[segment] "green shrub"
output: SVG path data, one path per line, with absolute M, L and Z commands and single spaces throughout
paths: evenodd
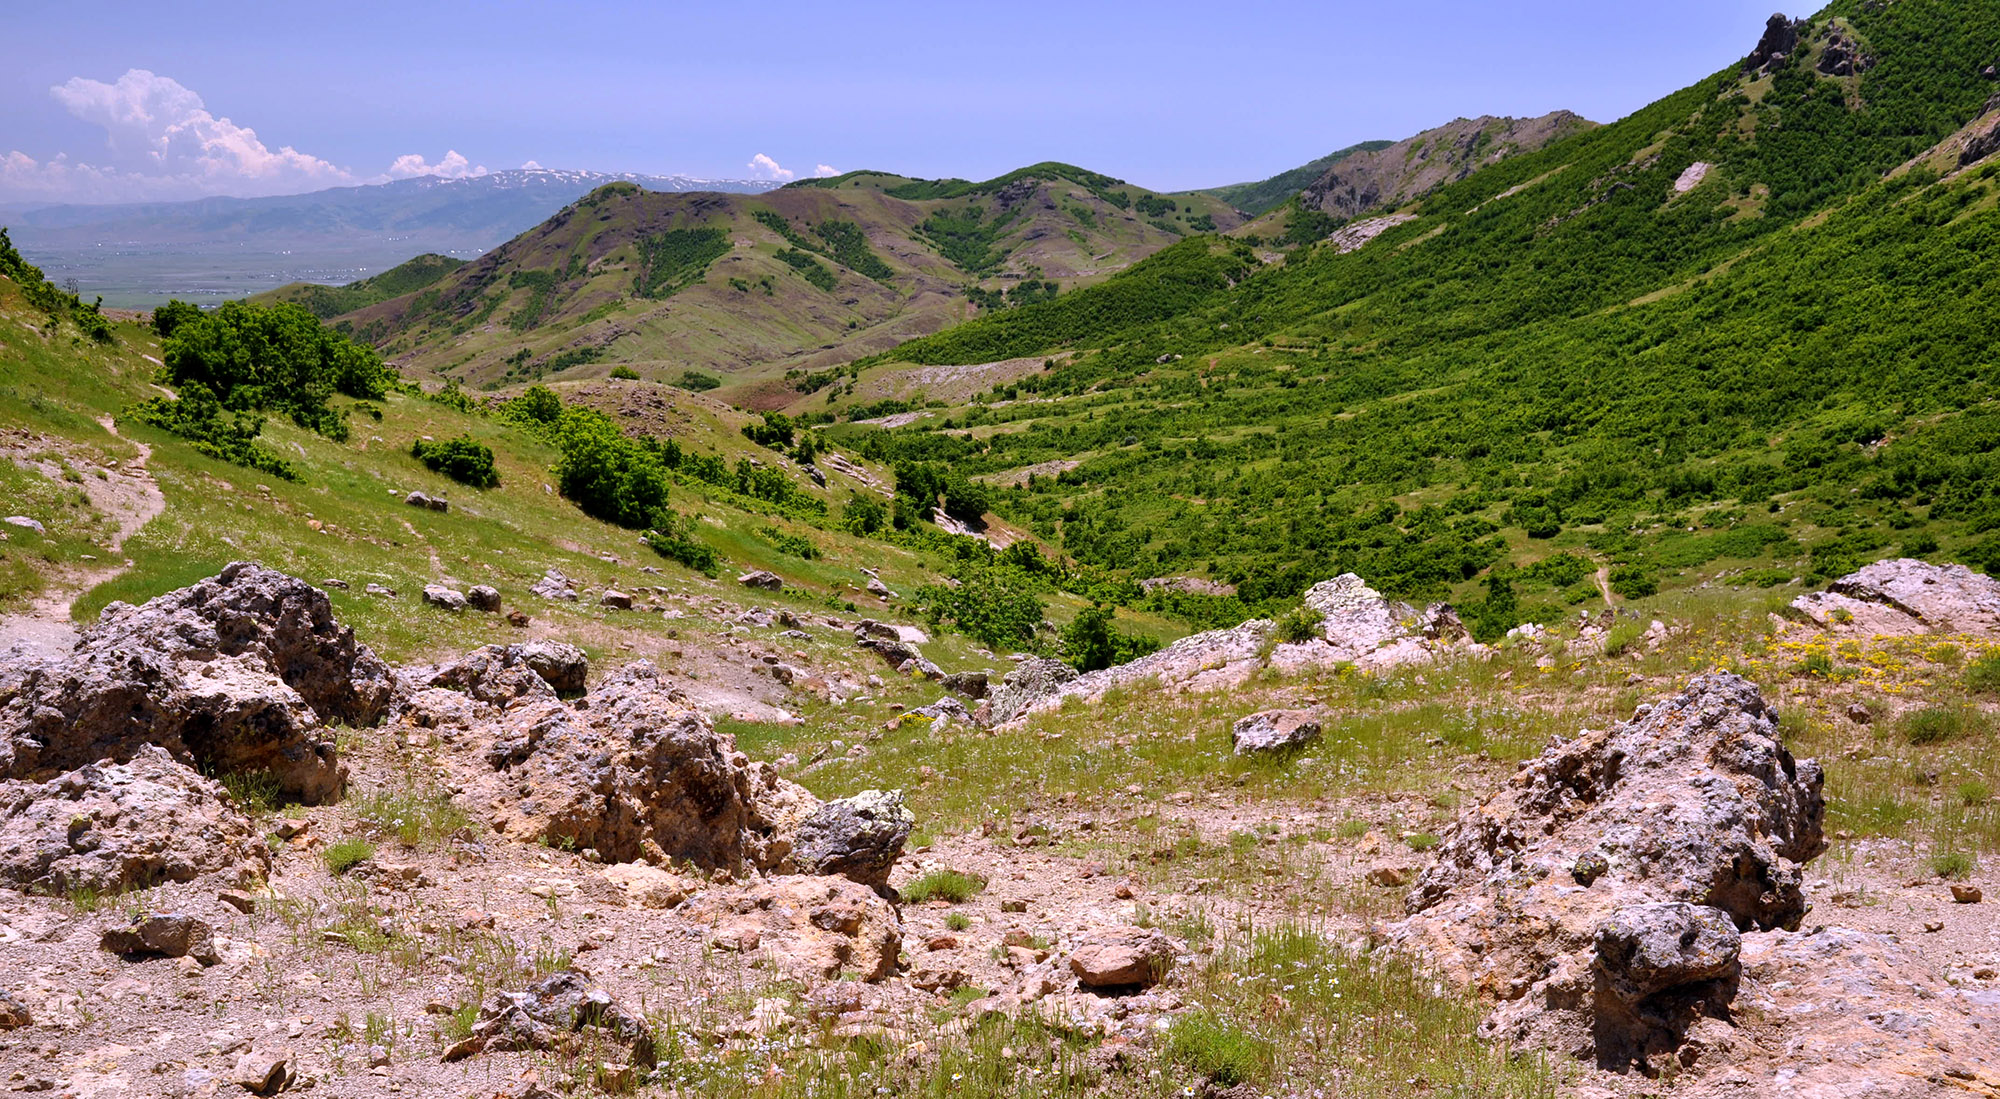
M 181 317 L 163 349 L 162 381 L 177 391 L 197 383 L 208 388 L 223 408 L 236 412 L 274 411 L 288 415 L 296 424 L 342 442 L 348 435 L 345 414 L 326 403 L 336 391 L 358 399 L 377 400 L 386 396 L 397 377 L 375 351 L 324 326 L 314 315 L 299 305 L 256 306 L 231 300 L 213 312 Z
M 1986 781 L 1974 779 L 1961 782 L 1956 789 L 1955 794 L 1960 804 L 1967 807 L 1975 807 L 1984 805 L 1993 799 L 1993 791 L 1991 785 Z
M 678 517 L 669 512 L 665 523 L 661 527 L 647 531 L 643 537 L 645 543 L 662 556 L 712 578 L 720 573 L 721 558 L 714 548 L 694 538 L 694 521 Z
M 161 428 L 188 441 L 196 451 L 214 459 L 254 469 L 291 482 L 302 478 L 293 464 L 255 441 L 262 431 L 262 420 L 247 413 L 226 411 L 207 386 L 193 381 L 182 386 L 177 399 L 162 397 L 142 401 L 129 410 L 136 420 Z
M 1977 718 L 1965 706 L 1947 704 L 1928 707 L 1905 714 L 1900 720 L 1900 729 L 1905 740 L 1912 745 L 1919 746 L 1945 743 L 1959 739 L 1973 730 Z
M 821 552 L 811 539 L 804 536 L 785 533 L 772 525 L 757 528 L 757 534 L 781 552 L 807 560 L 818 560 L 821 556 Z
M 1642 599 L 1656 594 L 1659 589 L 1657 578 L 1651 569 L 1636 565 L 1626 565 L 1613 569 L 1609 575 L 1610 586 L 1615 593 L 1628 599 Z
M 221 775 L 218 779 L 231 796 L 244 811 L 253 814 L 267 813 L 276 809 L 282 802 L 282 789 L 277 777 L 267 772 L 232 772 Z
M 951 869 L 942 868 L 927 872 L 914 880 L 901 891 L 906 903 L 920 904 L 935 900 L 941 900 L 956 904 L 970 900 L 984 889 L 985 881 L 975 875 Z
M 681 388 L 694 392 L 703 392 L 720 387 L 722 383 L 720 379 L 712 375 L 697 370 L 685 370 L 678 383 Z
M 336 876 L 341 875 L 360 863 L 374 857 L 376 850 L 375 845 L 360 837 L 349 837 L 330 844 L 322 854 L 323 861 L 329 871 Z
M 1324 618 L 1323 613 L 1309 606 L 1302 605 L 1277 620 L 1275 631 L 1278 640 L 1284 643 L 1295 644 L 1305 643 L 1321 637 Z
M 610 372 L 608 377 L 618 380 L 637 380 L 640 376 L 637 372 L 628 366 L 620 365 L 613 368 Z
M 469 487 L 485 489 L 497 486 L 500 480 L 494 467 L 494 457 L 490 448 L 465 434 L 456 438 L 440 442 L 430 442 L 420 439 L 412 443 L 411 455 L 429 468 Z
M 912 594 L 916 610 L 935 624 L 948 624 L 992 649 L 1031 647 L 1044 615 L 1044 605 L 1038 593 L 1040 585 L 1018 570 L 1009 568 L 975 568 L 964 572 L 957 587 L 939 584 L 920 587 Z
M 1935 853 L 1930 857 L 1930 868 L 1935 875 L 1946 880 L 1962 881 L 1970 878 L 1976 867 L 1976 859 L 1969 853 L 1958 850 L 1948 850 Z
M 409 847 L 435 849 L 471 825 L 471 817 L 444 793 L 419 793 L 411 788 L 399 791 L 385 791 L 365 796 L 354 806 L 357 817 Z
M 1964 682 L 1968 690 L 1983 694 L 2000 694 L 2000 649 L 1995 649 L 1969 664 L 1964 673 Z

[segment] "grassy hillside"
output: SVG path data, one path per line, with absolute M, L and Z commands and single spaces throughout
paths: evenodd
M 1353 145 L 1261 181 L 1207 188 L 1188 193 L 1211 195 L 1252 216 L 1264 214 L 1292 198 L 1320 178 L 1331 168 L 1351 156 L 1377 151 L 1390 147 L 1394 142 L 1379 139 Z
M 344 441 L 298 427 L 282 415 L 264 418 L 259 443 L 288 461 L 300 477 L 291 481 L 205 456 L 189 442 L 132 416 L 133 406 L 160 393 L 154 384 L 166 348 L 148 327 L 116 323 L 105 341 L 86 338 L 67 318 L 52 323 L 13 280 L 0 276 L 0 426 L 9 462 L 0 462 L 0 486 L 10 513 L 35 518 L 45 534 L 8 525 L 0 542 L 0 614 L 84 584 L 72 612 L 86 622 L 113 599 L 137 602 L 212 574 L 232 560 L 255 560 L 312 580 L 340 579 L 349 587 L 329 591 L 341 617 L 392 658 L 415 658 L 516 635 L 493 615 L 450 615 L 425 606 L 416 597 L 425 584 L 490 584 L 539 623 L 535 629 L 603 650 L 630 644 L 648 655 L 684 631 L 725 631 L 722 626 L 605 610 L 593 605 L 596 590 L 658 585 L 677 593 L 740 596 L 733 576 L 747 569 L 769 569 L 787 582 L 774 601 L 821 613 L 908 616 L 912 604 L 866 596 L 867 567 L 897 592 L 913 593 L 959 566 L 949 543 L 850 532 L 839 521 L 852 499 L 881 497 L 890 472 L 842 448 L 820 450 L 821 487 L 784 454 L 751 442 L 741 430 L 756 419 L 709 398 L 642 381 L 558 382 L 552 387 L 564 403 L 604 411 L 631 435 L 669 442 L 688 458 L 669 486 L 668 505 L 684 518 L 692 539 L 720 557 L 712 578 L 649 550 L 634 531 L 592 518 L 555 490 L 560 454 L 549 442 L 471 402 L 462 393 L 401 391 L 374 402 L 330 398 L 351 427 Z M 124 484 L 142 446 L 150 448 L 146 474 L 164 496 L 165 509 L 110 554 L 113 519 L 93 502 L 100 484 Z M 457 484 L 411 457 L 412 442 L 462 438 L 490 447 L 500 484 L 482 491 Z M 526 588 L 552 566 L 575 578 L 586 596 L 579 604 L 553 604 L 530 596 Z M 1050 590 L 1046 614 L 1064 623 L 1089 601 Z M 704 479 L 702 470 L 763 471 L 747 496 L 732 478 Z M 408 506 L 403 497 L 413 490 L 450 499 L 444 514 Z M 1153 617 L 1126 626 L 1172 637 L 1174 625 Z M 955 637 L 936 652 L 969 656 L 974 643 Z M 755 496 L 780 482 L 789 504 Z M 396 590 L 393 600 L 363 594 L 370 583 Z
M 254 296 L 250 300 L 260 303 L 289 302 L 300 304 L 323 320 L 429 287 L 464 265 L 464 260 L 436 254 L 424 254 L 416 257 L 388 271 L 340 286 L 328 286 L 315 283 L 297 282 Z
M 2000 174 L 1975 138 L 1999 122 L 1983 70 L 2000 35 L 2000 13 L 1930 0 L 1884 6 L 1840 2 L 1816 19 L 1801 50 L 1775 74 L 1731 68 L 1620 121 L 1504 162 L 1435 192 L 1365 247 L 1305 246 L 1275 262 L 1243 245 L 1190 240 L 1099 286 L 914 341 L 869 367 L 867 375 L 1023 358 L 1049 366 L 889 433 L 842 427 L 842 437 L 883 458 L 919 452 L 996 481 L 1039 469 L 1032 488 L 1000 493 L 996 507 L 1076 556 L 1138 577 L 1196 573 L 1239 584 L 1245 605 L 1285 599 L 1313 580 L 1351 568 L 1409 597 L 1455 596 L 1490 622 L 1555 616 L 1600 599 L 1596 573 L 1627 595 L 1721 580 L 1740 586 L 1813 582 L 1892 551 L 2000 567 L 2000 503 L 1992 496 L 2000 428 L 1991 337 Z M 1818 59 L 1833 28 L 1858 38 L 1877 64 L 1854 76 L 1821 75 Z
M 738 387 L 729 394 L 750 407 L 776 407 L 833 382 L 834 367 L 982 313 L 998 312 L 1100 280 L 1192 234 L 1231 229 L 1241 220 L 1224 202 L 1207 196 L 1171 198 L 1068 165 L 1045 164 L 984 182 L 913 180 L 869 172 L 795 185 L 764 195 L 661 194 L 618 183 L 600 189 L 536 228 L 426 287 L 340 315 L 339 327 L 379 346 L 407 370 L 490 388 L 547 377 L 602 375 L 619 363 L 644 377 L 675 381 L 692 367 Z

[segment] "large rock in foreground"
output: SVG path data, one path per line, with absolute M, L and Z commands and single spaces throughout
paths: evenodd
M 1932 633 L 1961 633 L 2000 638 L 2000 581 L 1958 565 L 1934 565 L 1920 560 L 1898 559 L 1875 562 L 1832 583 L 1827 591 L 1808 594 L 1793 601 L 1787 610 L 1791 617 L 1825 628 L 1850 628 L 1862 634 L 1901 635 Z
M 734 953 L 770 956 L 784 973 L 809 983 L 850 978 L 873 983 L 894 974 L 901 948 L 902 927 L 895 907 L 869 887 L 839 876 L 780 876 L 753 881 L 741 886 L 706 890 L 681 908 L 679 915 L 709 928 L 707 940 L 712 948 Z
M 129 762 L 90 764 L 43 783 L 0 781 L 0 878 L 45 893 L 68 894 L 84 888 L 108 895 L 167 882 L 187 882 L 214 872 L 240 881 L 263 876 L 269 870 L 269 851 L 255 826 L 231 805 L 222 787 L 174 761 L 162 748 L 146 745 Z
M 1801 865 L 1824 850 L 1822 774 L 1814 760 L 1795 760 L 1779 740 L 1776 716 L 1750 682 L 1725 674 L 1699 678 L 1677 697 L 1657 706 L 1640 706 L 1634 720 L 1551 748 L 1516 774 L 1507 788 L 1456 823 L 1406 901 L 1410 917 L 1391 929 L 1391 941 L 1460 983 L 1498 1002 L 1484 1032 L 1507 1041 L 1545 1046 L 1618 1070 L 1675 1054 L 1698 1021 L 1725 1013 L 1735 993 L 1741 932 L 1796 927 L 1808 908 L 1801 889 Z
M 134 607 L 113 602 L 64 659 L 30 671 L 0 713 L 0 779 L 39 779 L 104 760 L 129 761 L 146 745 L 158 745 L 183 764 L 212 773 L 268 773 L 285 793 L 315 804 L 338 797 L 345 776 L 323 724 L 371 725 L 382 717 L 393 688 L 389 669 L 335 620 L 325 593 L 301 580 L 242 561 L 209 579 Z
M 508 837 L 594 851 L 607 862 L 691 862 L 705 870 L 774 870 L 787 863 L 797 825 L 820 806 L 814 796 L 747 757 L 647 661 L 622 668 L 573 705 L 548 697 L 522 699 L 478 731 L 490 741 L 482 769 L 467 776 L 466 797 Z

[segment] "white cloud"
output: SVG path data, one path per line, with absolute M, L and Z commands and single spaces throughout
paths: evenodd
M 423 176 L 433 176 L 450 179 L 459 179 L 487 175 L 489 170 L 483 165 L 474 166 L 466 157 L 454 150 L 448 150 L 445 156 L 435 164 L 428 163 L 421 154 L 407 154 L 397 158 L 386 173 L 390 179 L 402 179 Z
M 816 166 L 814 173 L 815 178 L 830 178 L 842 174 L 839 170 L 827 164 L 821 163 Z
M 79 76 L 51 88 L 50 95 L 76 118 L 103 128 L 107 137 L 103 155 L 86 162 L 63 153 L 41 163 L 16 150 L 0 159 L 0 189 L 11 195 L 79 201 L 106 201 L 188 197 L 207 194 L 284 194 L 357 182 L 348 170 L 289 146 L 269 147 L 251 129 L 210 113 L 200 95 L 177 81 L 142 69 L 129 70 L 112 84 Z
M 754 156 L 747 166 L 753 174 L 754 178 L 782 181 L 788 181 L 794 178 L 796 173 L 782 167 L 771 157 L 763 153 L 759 153 Z

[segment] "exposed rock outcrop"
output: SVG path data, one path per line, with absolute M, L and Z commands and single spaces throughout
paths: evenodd
M 285 793 L 315 803 L 337 797 L 346 776 L 321 728 L 325 723 L 373 724 L 382 717 L 393 689 L 389 669 L 334 619 L 326 594 L 303 581 L 253 564 L 238 562 L 209 579 L 135 607 L 113 602 L 63 660 L 32 670 L 0 713 L 0 778 L 25 779 L 88 765 L 102 759 L 130 760 L 147 744 L 159 745 L 184 764 L 215 773 L 269 773 Z
M 187 882 L 212 872 L 240 880 L 263 875 L 269 869 L 269 852 L 256 827 L 230 804 L 223 787 L 176 762 L 160 747 L 146 745 L 125 763 L 102 762 L 72 770 L 44 783 L 0 781 L 0 879 L 40 891 L 65 894 L 84 888 L 107 894 L 169 882 Z
M 428 679 L 429 686 L 460 691 L 478 701 L 501 706 L 521 698 L 567 696 L 582 693 L 586 686 L 588 671 L 587 656 L 576 646 L 560 642 L 529 642 L 485 646 L 438 668 Z
M 1734 994 L 1740 932 L 1796 927 L 1806 912 L 1799 867 L 1824 849 L 1822 775 L 1814 760 L 1795 760 L 1780 742 L 1776 717 L 1752 683 L 1725 673 L 1699 678 L 1680 695 L 1605 731 L 1588 731 L 1524 766 L 1505 789 L 1456 823 L 1405 902 L 1411 916 L 1391 929 L 1390 939 L 1457 982 L 1498 1002 L 1483 1031 L 1512 1042 L 1544 1045 L 1617 1070 L 1675 1055 L 1697 1021 L 1725 1014 Z
M 1035 703 L 1052 696 L 1064 686 L 1076 680 L 1080 675 L 1073 667 L 1061 661 L 1040 657 L 1030 657 L 1004 676 L 1001 685 L 992 695 L 991 717 L 995 724 L 1011 721 L 1023 715 Z
M 1805 595 L 1793 601 L 1786 610 L 1790 617 L 1820 627 L 1849 629 L 1864 635 L 1905 635 L 1929 633 L 1964 633 L 2000 638 L 2000 581 L 1958 565 L 1934 565 L 1920 560 L 1898 559 L 1875 562 L 1833 582 L 1826 591 Z
M 1801 32 L 1807 24 L 1804 20 L 1793 20 L 1781 12 L 1770 17 L 1762 37 L 1744 63 L 1745 72 L 1755 74 L 1768 74 L 1780 68 L 1798 49 L 1801 39 Z
M 1530 152 L 1595 125 L 1568 111 L 1558 111 L 1536 118 L 1495 118 L 1458 119 L 1378 151 L 1357 153 L 1339 160 L 1300 194 L 1301 207 L 1341 218 L 1355 218 L 1378 210 L 1393 209 L 1505 158 Z
M 572 706 L 551 698 L 517 704 L 481 729 L 490 739 L 483 770 L 468 776 L 467 798 L 487 812 L 495 828 L 513 838 L 594 850 L 607 861 L 691 862 L 705 870 L 768 870 L 778 868 L 791 852 L 791 831 L 819 805 L 809 793 L 747 758 L 647 661 L 623 667 Z
M 214 965 L 222 959 L 215 946 L 213 926 L 204 921 L 182 913 L 151 913 L 128 926 L 105 929 L 100 940 L 101 949 L 127 957 L 155 956 L 173 958 L 191 957 L 203 965 Z

